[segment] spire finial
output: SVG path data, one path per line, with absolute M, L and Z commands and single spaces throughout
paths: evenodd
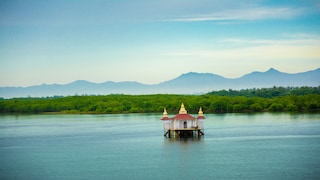
M 187 110 L 185 108 L 183 103 L 182 102 L 179 112 L 179 114 L 187 114 Z
M 200 107 L 198 114 L 198 116 L 203 116 L 203 114 L 202 107 Z
M 200 107 L 198 114 L 198 119 L 205 119 L 202 109 L 202 107 Z
M 168 117 L 168 112 L 167 114 L 166 108 L 164 108 L 163 117 Z
M 168 118 L 168 114 L 166 110 L 166 108 L 164 108 L 163 117 L 162 116 L 161 120 L 170 120 L 170 118 Z

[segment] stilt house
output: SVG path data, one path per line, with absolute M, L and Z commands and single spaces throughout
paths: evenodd
M 186 109 L 185 108 L 183 103 L 182 103 L 178 114 L 171 118 L 169 118 L 166 109 L 164 109 L 163 116 L 161 119 L 163 123 L 164 132 L 164 136 L 171 137 L 186 137 L 199 136 L 204 135 L 203 131 L 204 127 L 204 120 L 205 118 L 202 111 L 202 108 L 200 107 L 197 117 L 194 117 L 188 114 Z

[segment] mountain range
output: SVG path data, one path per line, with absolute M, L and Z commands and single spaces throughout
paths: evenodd
M 190 72 L 168 81 L 157 84 L 149 85 L 136 82 L 131 82 L 127 81 L 121 82 L 115 82 L 109 81 L 102 83 L 93 83 L 88 81 L 80 80 L 67 84 L 62 85 L 60 84 L 44 84 L 35 86 L 23 87 L 0 87 L 0 97 L 6 98 L 21 97 L 43 97 L 52 96 L 85 95 L 83 94 L 92 95 L 121 94 L 201 94 L 215 90 L 228 89 L 239 89 L 258 88 L 278 86 L 283 86 L 285 87 L 290 86 L 294 87 L 307 86 L 320 86 L 320 68 L 310 71 L 292 74 L 281 72 L 275 69 L 271 68 L 265 72 L 253 72 L 238 78 L 226 78 L 222 76 L 210 73 L 200 73 Z

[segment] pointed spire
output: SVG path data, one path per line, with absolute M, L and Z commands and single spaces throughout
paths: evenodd
M 198 116 L 203 116 L 203 114 L 202 107 L 200 107 L 198 114 Z
M 185 108 L 183 103 L 182 102 L 179 112 L 179 114 L 187 114 L 187 110 Z
M 203 114 L 202 107 L 200 107 L 198 114 L 198 119 L 205 119 L 204 115 Z
M 168 118 L 168 114 L 166 110 L 166 108 L 164 108 L 163 117 L 162 116 L 161 120 L 170 120 L 170 118 Z
M 166 108 L 164 108 L 163 117 L 168 117 L 168 112 L 167 114 Z

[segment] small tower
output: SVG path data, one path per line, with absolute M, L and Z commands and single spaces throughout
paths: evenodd
M 197 120 L 198 119 L 205 119 L 204 115 L 203 114 L 202 107 L 200 107 L 198 114 Z
M 164 108 L 163 117 L 161 119 L 163 123 L 164 134 L 165 136 L 169 133 L 171 132 L 169 131 L 172 127 L 172 122 L 171 124 L 172 120 L 168 117 L 168 114 L 166 110 L 166 108 Z M 170 134 L 169 135 L 170 137 Z
M 200 133 L 205 134 L 203 133 L 204 131 L 204 121 L 205 117 L 202 110 L 202 107 L 200 107 L 198 114 L 197 121 L 197 125 L 201 130 L 202 128 L 202 132 Z
M 166 108 L 164 108 L 163 117 L 162 116 L 161 120 L 170 120 L 168 117 L 168 112 L 167 114 Z

